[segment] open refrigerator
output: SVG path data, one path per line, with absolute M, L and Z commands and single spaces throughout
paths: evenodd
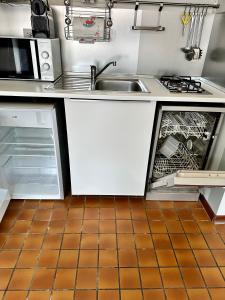
M 149 171 L 146 200 L 192 200 L 194 201 L 199 199 L 199 188 L 225 187 L 225 168 L 221 170 L 221 161 L 225 159 L 225 150 L 221 151 L 218 141 L 221 129 L 225 124 L 224 113 L 225 115 L 225 108 L 217 106 L 208 107 L 197 105 L 192 107 L 183 105 L 177 105 L 167 106 L 159 105 L 155 128 L 155 138 L 150 157 Z
M 6 209 L 10 199 L 64 199 L 64 187 L 62 167 L 62 162 L 63 154 L 60 148 L 60 128 L 57 118 L 57 110 L 55 104 L 13 103 L 1 103 L 0 106 L 0 221 Z

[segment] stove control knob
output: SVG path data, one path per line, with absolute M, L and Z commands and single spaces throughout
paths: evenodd
M 50 65 L 48 63 L 44 63 L 42 66 L 42 70 L 44 71 L 48 71 L 50 69 Z
M 44 59 L 48 59 L 49 57 L 49 53 L 47 51 L 43 51 L 41 54 L 42 58 Z

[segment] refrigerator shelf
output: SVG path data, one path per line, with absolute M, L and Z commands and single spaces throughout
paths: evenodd
M 187 139 L 191 137 L 201 138 L 203 137 L 207 138 L 210 134 L 211 128 L 213 128 L 215 121 L 207 112 L 188 112 L 181 112 L 183 113 L 175 112 L 164 112 L 164 113 L 161 125 L 160 136 L 162 137 L 166 137 L 171 135 L 180 134 L 184 136 Z
M 28 145 L 24 146 L 20 145 L 14 145 L 6 145 L 6 147 L 4 147 L 0 148 L 0 154 L 3 156 L 34 156 L 43 157 L 41 156 L 48 157 L 55 157 L 55 151 L 53 145 L 52 147 L 50 146 Z
M 41 145 L 39 146 L 45 145 L 52 146 L 54 145 L 53 142 L 52 138 L 44 138 L 22 137 L 8 137 L 5 139 L 0 141 L 0 144 L 5 144 L 5 145 L 9 144 L 28 145 Z
M 56 161 L 55 157 L 28 157 L 21 157 L 17 156 L 13 157 L 12 156 L 10 157 L 2 163 L 2 167 L 7 168 L 36 168 L 40 169 L 53 168 L 57 168 Z

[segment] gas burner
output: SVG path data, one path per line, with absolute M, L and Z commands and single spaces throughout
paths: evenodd
M 199 81 L 193 80 L 191 77 L 187 76 L 163 76 L 160 78 L 160 82 L 171 92 L 176 93 L 207 93 L 201 86 L 201 82 Z

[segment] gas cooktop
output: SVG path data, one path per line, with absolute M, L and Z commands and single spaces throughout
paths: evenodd
M 202 88 L 202 86 L 201 82 L 193 79 L 192 77 L 188 76 L 162 76 L 160 79 L 160 81 L 170 92 L 175 93 L 190 93 L 207 94 L 211 94 Z

